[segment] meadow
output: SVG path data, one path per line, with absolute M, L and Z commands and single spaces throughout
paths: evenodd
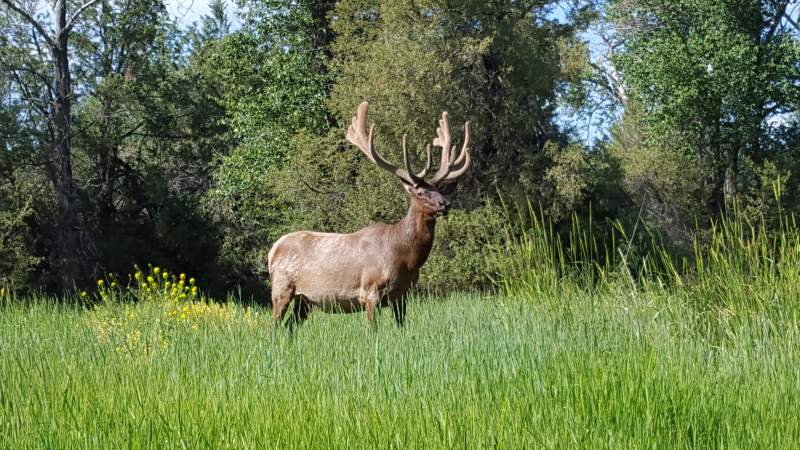
M 796 448 L 800 440 L 800 344 L 797 291 L 800 287 L 800 246 L 791 229 L 768 235 L 740 224 L 724 224 L 691 266 L 676 270 L 663 254 L 632 273 L 618 261 L 629 257 L 624 250 L 602 266 L 575 263 L 574 255 L 592 251 L 591 239 L 571 239 L 570 247 L 561 247 L 545 227 L 508 239 L 499 271 L 497 292 L 482 294 L 418 295 L 410 305 L 406 328 L 397 329 L 389 311 L 382 313 L 377 332 L 370 331 L 363 314 L 339 315 L 316 313 L 293 336 L 282 329 L 270 332 L 270 309 L 233 302 L 214 302 L 188 290 L 183 278 L 145 280 L 134 290 L 112 290 L 107 279 L 98 291 L 102 300 L 4 297 L 0 311 L 0 448 L 677 448 Z

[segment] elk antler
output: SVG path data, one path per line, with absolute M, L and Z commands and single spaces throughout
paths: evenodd
M 366 129 L 366 117 L 368 109 L 368 102 L 364 101 L 359 105 L 357 115 L 352 118 L 352 122 L 347 132 L 347 140 L 356 146 L 373 162 L 381 168 L 396 175 L 404 181 L 416 187 L 425 182 L 424 178 L 431 169 L 431 145 L 426 146 L 427 160 L 425 168 L 418 173 L 414 173 L 410 168 L 409 156 L 406 144 L 407 135 L 403 135 L 402 144 L 404 168 L 393 165 L 384 159 L 373 147 L 373 133 L 375 125 L 371 124 L 369 130 Z M 468 120 L 465 124 L 465 137 L 461 152 L 456 158 L 456 148 L 451 145 L 450 127 L 447 112 L 443 112 L 437 130 L 437 136 L 433 141 L 433 145 L 442 148 L 441 166 L 431 179 L 426 182 L 431 185 L 455 180 L 469 169 L 471 162 L 469 151 L 470 141 L 470 124 Z
M 372 161 L 379 167 L 394 174 L 406 182 L 416 187 L 425 182 L 422 178 L 430 167 L 430 149 L 428 152 L 428 162 L 425 170 L 421 172 L 423 175 L 417 175 L 410 169 L 408 153 L 405 143 L 406 139 L 405 134 L 403 137 L 403 157 L 405 168 L 401 168 L 390 163 L 374 150 L 373 145 L 373 133 L 375 125 L 371 124 L 368 133 L 366 129 L 366 117 L 368 109 L 368 102 L 364 101 L 358 107 L 357 115 L 352 118 L 352 123 L 348 129 L 346 137 L 348 141 L 356 146 Z
M 416 176 L 422 177 L 426 176 L 431 166 L 431 158 L 432 154 L 431 149 L 431 145 L 429 144 L 426 146 L 427 160 L 425 168 Z
M 437 130 L 437 136 L 433 141 L 433 145 L 442 148 L 441 167 L 428 182 L 433 185 L 454 180 L 466 172 L 469 168 L 471 164 L 471 160 L 469 152 L 470 140 L 470 121 L 465 122 L 465 137 L 461 152 L 457 158 L 455 156 L 456 151 L 455 146 L 451 146 L 451 139 L 449 121 L 447 112 L 443 112 Z

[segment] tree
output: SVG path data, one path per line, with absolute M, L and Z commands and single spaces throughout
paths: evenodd
M 408 2 L 342 1 L 337 7 L 335 53 L 338 79 L 330 102 L 337 118 L 347 118 L 359 99 L 371 99 L 376 106 L 383 105 L 383 112 L 376 115 L 383 123 L 391 124 L 390 148 L 398 148 L 400 135 L 407 133 L 419 142 L 427 141 L 436 118 L 441 110 L 449 110 L 456 122 L 468 117 L 475 123 L 475 168 L 472 172 L 470 187 L 478 190 L 478 197 L 497 188 L 509 191 L 539 177 L 544 156 L 541 151 L 547 141 L 563 138 L 554 123 L 557 86 L 560 80 L 558 39 L 571 35 L 572 29 L 549 20 L 548 13 L 554 2 L 538 1 L 488 3 L 475 1 L 463 2 L 457 7 L 441 1 Z
M 80 211 L 82 233 L 93 236 L 92 254 L 99 270 L 124 272 L 135 263 L 157 262 L 216 277 L 217 235 L 200 202 L 209 187 L 215 152 L 230 146 L 215 80 L 207 78 L 195 55 L 188 52 L 191 36 L 172 25 L 160 0 L 103 0 L 85 11 L 73 27 L 69 43 L 72 84 L 70 153 L 76 209 Z M 45 58 L 31 58 L 37 47 L 30 39 L 30 25 L 17 20 L 6 34 L 16 44 L 0 47 L 0 65 L 15 83 L 6 103 L 0 106 L 9 115 L 8 135 L 15 138 L 0 157 L 0 164 L 9 167 L 8 181 L 0 187 L 0 194 L 9 196 L 0 200 L 0 212 L 18 213 L 29 198 L 34 200 L 23 224 L 16 220 L 16 234 L 36 237 L 28 240 L 38 255 L 55 255 L 56 238 L 49 232 L 54 206 L 42 200 L 44 190 L 37 190 L 33 181 L 47 174 L 51 153 L 45 148 L 50 144 L 52 88 Z M 44 276 L 57 268 L 39 265 Z M 91 278 L 91 271 L 80 267 L 82 278 Z
M 69 289 L 79 278 L 81 273 L 88 274 L 93 260 L 91 238 L 83 230 L 76 201 L 70 142 L 71 136 L 71 114 L 73 91 L 70 69 L 69 40 L 73 28 L 82 14 L 89 8 L 96 4 L 99 0 L 91 0 L 76 8 L 72 14 L 68 15 L 68 0 L 55 0 L 52 4 L 52 31 L 48 30 L 43 22 L 38 20 L 22 7 L 12 0 L 2 0 L 3 4 L 31 26 L 35 35 L 36 57 L 50 59 L 52 85 L 48 87 L 53 97 L 52 107 L 47 112 L 48 118 L 52 125 L 51 148 L 52 153 L 47 161 L 50 174 L 55 186 L 57 210 L 55 245 L 53 263 L 62 289 Z M 38 39 L 42 39 L 46 52 L 41 50 Z
M 20 99 L 11 93 L 12 77 L 20 74 L 0 70 L 0 285 L 19 287 L 36 284 L 34 273 L 42 260 L 34 254 L 37 238 L 28 225 L 34 213 L 35 194 L 26 183 L 37 184 L 38 178 L 25 176 L 26 180 L 19 180 L 23 174 L 21 170 L 32 158 L 32 149 L 25 125 L 19 121 L 24 108 Z
M 201 26 L 198 33 L 201 41 L 220 40 L 230 33 L 232 24 L 226 10 L 227 5 L 224 0 L 211 0 L 209 4 L 210 14 L 206 15 L 201 18 Z
M 796 20 L 790 17 L 789 0 L 772 1 L 752 0 L 620 0 L 613 3 L 613 20 L 625 39 L 624 50 L 616 58 L 632 99 L 643 108 L 649 139 L 655 142 L 666 137 L 680 136 L 679 151 L 696 156 L 710 168 L 706 175 L 710 187 L 709 212 L 731 209 L 738 192 L 748 187 L 741 170 L 743 161 L 760 162 L 773 157 L 766 149 L 775 136 L 771 122 L 785 114 L 796 111 L 800 97 L 800 58 Z
M 84 93 L 75 114 L 76 134 L 74 142 L 78 186 L 87 224 L 97 238 L 98 260 L 105 271 L 127 272 L 132 264 L 159 263 L 204 275 L 206 284 L 219 289 L 226 270 L 216 265 L 219 237 L 201 202 L 210 186 L 214 158 L 232 145 L 228 128 L 223 122 L 224 108 L 219 104 L 220 84 L 204 64 L 201 53 L 190 45 L 194 37 L 191 30 L 184 32 L 171 23 L 161 0 L 109 0 L 87 14 L 76 27 L 75 52 L 76 83 Z
M 422 151 L 435 134 L 435 123 L 442 111 L 449 111 L 453 124 L 469 119 L 473 121 L 473 168 L 459 185 L 458 203 L 469 211 L 442 222 L 436 231 L 445 239 L 438 239 L 426 272 L 434 277 L 424 279 L 430 289 L 453 282 L 452 267 L 454 257 L 463 258 L 454 264 L 470 270 L 460 278 L 474 283 L 486 282 L 487 261 L 471 258 L 459 249 L 484 247 L 497 235 L 487 235 L 483 227 L 496 212 L 483 203 L 501 190 L 508 201 L 525 201 L 526 197 L 551 205 L 552 184 L 571 178 L 554 176 L 543 182 L 557 152 L 543 150 L 549 141 L 557 149 L 565 140 L 554 122 L 557 87 L 561 80 L 558 40 L 570 36 L 574 29 L 549 19 L 554 2 L 518 2 L 510 3 L 460 2 L 456 5 L 440 1 L 409 2 L 352 0 L 339 2 L 331 14 L 334 37 L 331 47 L 331 94 L 328 104 L 335 123 L 342 124 L 324 134 L 300 133 L 289 147 L 288 160 L 282 168 L 270 172 L 264 179 L 291 214 L 284 218 L 285 228 L 307 228 L 340 232 L 352 231 L 371 222 L 396 220 L 406 207 L 407 197 L 395 180 L 380 173 L 343 141 L 343 130 L 360 100 L 370 100 L 372 119 L 377 123 L 376 140 L 382 154 L 395 161 L 400 161 L 401 138 L 407 133 L 417 166 L 424 158 Z M 574 205 L 579 202 L 574 198 L 559 205 Z
M 220 162 L 214 173 L 214 188 L 208 193 L 207 205 L 222 230 L 222 263 L 233 267 L 240 280 L 255 279 L 254 275 L 265 268 L 262 253 L 290 222 L 286 206 L 276 182 L 275 173 L 283 169 L 293 172 L 299 167 L 287 165 L 301 133 L 324 134 L 331 121 L 326 105 L 326 90 L 329 86 L 328 67 L 328 11 L 333 3 L 328 1 L 268 1 L 246 2 L 242 4 L 244 21 L 242 28 L 224 39 L 205 46 L 199 57 L 210 79 L 219 80 L 221 102 L 226 111 L 226 122 L 233 131 L 237 143 L 216 152 Z

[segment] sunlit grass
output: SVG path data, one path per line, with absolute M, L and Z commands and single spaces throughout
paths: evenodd
M 120 318 L 135 313 L 135 325 L 142 335 L 162 334 L 165 341 L 147 350 L 117 351 L 117 345 L 98 334 L 93 310 L 42 302 L 27 306 L 6 305 L 0 311 L 0 448 L 114 448 L 131 447 L 242 448 L 329 447 L 362 448 L 412 447 L 423 448 L 502 446 L 506 448 L 571 447 L 795 447 L 800 435 L 800 422 L 791 419 L 800 404 L 800 345 L 796 320 L 777 321 L 759 316 L 725 322 L 666 298 L 597 296 L 575 296 L 537 305 L 470 296 L 453 296 L 449 299 L 416 301 L 411 306 L 408 327 L 398 330 L 385 310 L 377 333 L 370 332 L 362 315 L 314 314 L 292 340 L 284 330 L 271 337 L 267 310 L 235 308 L 231 316 L 195 323 L 164 324 L 162 306 L 156 303 L 110 305 Z
M 773 232 L 736 221 L 719 223 L 706 246 L 697 246 L 692 260 L 677 260 L 655 244 L 647 254 L 635 255 L 625 244 L 632 239 L 619 227 L 613 245 L 601 246 L 578 226 L 566 243 L 532 213 L 525 232 L 506 230 L 505 248 L 494 248 L 499 294 L 482 296 L 461 294 L 413 299 L 405 329 L 397 329 L 388 310 L 373 333 L 362 314 L 338 315 L 314 313 L 293 337 L 283 329 L 271 333 L 269 309 L 210 301 L 184 274 L 142 273 L 126 285 L 106 278 L 96 291 L 61 301 L 38 297 L 20 298 L 6 290 L 0 293 L 0 448 L 515 448 L 797 448 L 800 443 L 800 421 L 796 420 L 800 399 L 800 234 L 791 220 Z

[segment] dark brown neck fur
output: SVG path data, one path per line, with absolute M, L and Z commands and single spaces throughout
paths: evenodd
M 413 270 L 419 269 L 427 260 L 433 244 L 436 219 L 435 214 L 427 210 L 420 200 L 412 197 L 410 206 L 406 215 L 401 221 L 395 224 L 397 228 L 397 241 L 403 252 L 401 257 L 408 269 Z

